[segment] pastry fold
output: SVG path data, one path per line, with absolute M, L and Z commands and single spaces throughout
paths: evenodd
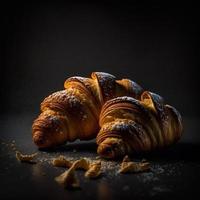
M 96 138 L 96 141 L 98 145 L 98 149 L 97 151 L 102 157 L 109 158 L 114 158 L 125 155 L 139 152 L 150 151 L 157 148 L 161 148 L 172 144 L 176 142 L 181 136 L 183 127 L 181 117 L 178 111 L 174 107 L 165 104 L 163 98 L 157 94 L 146 91 L 142 93 L 140 100 L 125 96 L 112 99 L 106 102 L 102 108 L 100 116 L 99 124 L 101 128 Z
M 40 148 L 49 148 L 64 143 L 68 141 L 71 142 L 77 139 L 84 140 L 95 138 L 100 128 L 99 125 L 99 117 L 102 106 L 109 100 L 121 96 L 127 95 L 138 99 L 143 91 L 143 89 L 136 83 L 128 79 L 116 80 L 116 77 L 110 74 L 102 72 L 93 72 L 90 78 L 76 76 L 68 78 L 64 83 L 64 90 L 56 92 L 45 98 L 41 105 L 41 113 L 33 123 L 32 128 L 32 135 L 34 143 Z

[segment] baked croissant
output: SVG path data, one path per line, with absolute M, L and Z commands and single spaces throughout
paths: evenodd
M 175 142 L 181 137 L 182 131 L 182 122 L 181 117 L 179 113 L 176 109 L 169 105 L 165 105 L 162 97 L 156 94 L 150 92 L 144 91 L 141 96 L 140 101 L 130 97 L 120 97 L 112 99 L 106 102 L 103 107 L 100 116 L 100 126 L 101 128 L 96 138 L 98 146 L 97 152 L 103 157 L 108 158 L 114 158 L 128 154 L 148 151 L 170 145 Z
M 99 72 L 92 72 L 91 78 L 77 77 L 72 77 L 67 79 L 64 84 L 64 90 L 56 92 L 45 98 L 41 105 L 41 113 L 32 125 L 32 135 L 34 143 L 40 148 L 45 148 L 55 146 L 63 143 L 67 141 L 73 141 L 77 139 L 84 140 L 95 138 L 99 130 L 98 122 L 101 109 L 105 102 L 116 97 L 123 96 L 130 96 L 139 99 L 143 90 L 138 84 L 128 79 L 116 80 L 115 76 L 107 73 Z

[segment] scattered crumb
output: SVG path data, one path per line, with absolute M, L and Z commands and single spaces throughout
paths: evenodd
M 99 161 L 95 161 L 97 162 L 90 163 L 88 159 L 84 158 L 77 160 L 72 164 L 72 162 L 70 168 L 59 176 L 54 179 L 59 183 L 59 184 L 64 185 L 65 188 L 80 188 L 79 180 L 75 174 L 75 170 L 77 169 L 81 169 L 86 170 L 85 175 L 85 177 L 90 178 L 98 178 L 101 173 L 101 162 Z M 63 156 L 62 158 L 60 155 L 59 159 L 54 159 L 54 160 L 53 164 L 57 166 L 57 164 L 62 167 L 64 162 L 64 165 L 66 161 Z
M 72 167 L 60 175 L 55 178 L 56 181 L 60 184 L 64 186 L 64 188 L 80 188 L 79 180 L 78 180 L 73 167 Z
M 125 173 L 134 172 L 134 173 L 146 171 L 150 169 L 150 164 L 148 163 L 140 163 L 130 162 L 125 163 L 127 164 L 123 164 L 123 167 L 122 165 L 119 171 L 121 173 Z
M 40 158 L 41 162 L 45 161 L 57 167 L 65 167 L 69 169 L 55 178 L 55 181 L 64 186 L 64 188 L 80 188 L 80 183 L 75 170 L 80 169 L 86 170 L 85 171 L 84 177 L 92 179 L 97 178 L 103 173 L 102 180 L 103 182 L 105 178 L 113 179 L 114 177 L 118 177 L 118 173 L 130 173 L 145 172 L 150 169 L 150 163 L 146 159 L 142 159 L 141 162 L 135 162 L 131 161 L 129 157 L 125 156 L 121 164 L 117 161 L 106 160 L 101 158 L 100 156 L 93 156 L 90 158 L 87 154 L 87 158 L 78 159 L 78 156 L 74 155 L 66 158 L 58 153 L 51 154 L 44 152 L 40 152 L 41 155 L 45 155 Z M 33 160 L 37 154 L 37 153 L 32 154 L 28 155 L 26 154 L 22 154 L 18 151 L 16 151 L 16 157 L 20 162 L 35 163 L 31 160 Z M 138 175 L 141 180 L 145 179 L 154 180 L 152 176 L 156 169 L 152 168 L 151 172 Z M 16 150 L 15 141 L 14 140 L 8 145 L 14 150 Z M 131 189 L 129 185 L 124 185 L 122 188 L 123 191 L 127 191 Z M 164 171 L 163 167 L 158 169 L 158 174 Z M 40 176 L 46 176 L 47 174 L 43 171 Z M 77 152 L 77 150 L 73 148 L 73 152 Z
M 96 178 L 100 176 L 101 172 L 101 161 L 99 161 L 91 163 L 88 170 L 86 171 L 85 176 L 85 177 L 90 178 Z
M 89 169 L 90 163 L 88 159 L 83 158 L 79 160 L 78 160 L 73 163 L 72 168 L 76 169 L 80 169 L 87 170 Z
M 36 157 L 37 153 L 32 154 L 28 155 L 26 154 L 22 154 L 18 151 L 16 151 L 16 157 L 19 161 L 23 162 L 34 163 L 36 163 L 31 161 Z
M 80 188 L 79 180 L 78 179 L 75 173 L 76 168 L 77 169 L 81 169 L 88 170 L 89 168 L 90 163 L 89 162 L 87 159 L 83 158 L 76 161 L 72 164 L 71 164 L 70 168 L 59 176 L 54 179 L 58 182 L 58 183 L 62 185 L 66 188 Z M 62 160 L 67 161 L 62 158 L 61 160 L 61 164 L 62 162 L 64 161 Z M 58 163 L 60 164 L 60 159 L 57 159 Z
M 72 162 L 71 162 L 68 160 L 63 156 L 58 156 L 60 157 L 55 158 L 52 160 L 52 164 L 57 167 L 67 167 L 68 168 L 72 166 Z
M 122 162 L 121 166 L 119 170 L 119 173 L 127 173 L 134 172 L 134 173 L 147 171 L 148 170 L 150 169 L 150 163 L 146 162 L 140 162 L 138 163 L 130 161 L 129 157 L 127 156 L 125 156 Z
M 123 159 L 122 163 L 123 162 L 129 162 L 130 160 L 129 156 L 127 154 Z

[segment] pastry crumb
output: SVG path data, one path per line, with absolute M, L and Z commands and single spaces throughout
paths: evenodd
M 74 169 L 79 169 L 88 170 L 90 165 L 90 163 L 88 159 L 82 158 L 82 159 L 75 161 L 72 166 Z
M 146 161 L 138 162 L 138 163 L 130 161 L 129 157 L 127 156 L 125 156 L 122 162 L 121 166 L 119 170 L 119 173 L 135 173 L 147 171 L 150 169 L 150 163 L 145 160 Z
M 128 155 L 124 156 L 122 163 L 123 162 L 129 162 L 130 160 L 129 156 Z
M 67 167 L 68 168 L 72 166 L 72 162 L 68 160 L 63 156 L 58 156 L 60 157 L 55 158 L 52 160 L 52 164 L 57 167 Z
M 80 188 L 79 180 L 78 179 L 76 175 L 73 167 L 72 167 L 60 175 L 55 178 L 55 181 L 61 185 L 63 185 L 65 189 L 66 188 Z
M 23 154 L 18 151 L 16 151 L 16 156 L 17 160 L 19 160 L 21 162 L 36 163 L 36 162 L 31 161 L 36 157 L 37 153 L 31 154 L 27 155 L 29 154 Z
M 96 161 L 98 162 L 91 163 L 88 170 L 86 171 L 85 176 L 87 178 L 92 178 L 90 179 L 98 178 L 100 176 L 101 172 L 101 161 Z

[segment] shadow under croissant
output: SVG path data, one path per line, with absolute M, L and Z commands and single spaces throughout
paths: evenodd
M 67 152 L 72 152 L 74 150 L 81 153 L 81 152 L 96 153 L 97 147 L 97 143 L 96 145 L 95 141 L 89 141 L 85 142 L 85 141 L 83 142 L 79 141 L 81 142 L 70 143 L 66 143 L 62 145 L 49 148 L 45 148 L 39 149 L 40 151 L 51 152 L 58 152 L 62 153 Z
M 199 154 L 200 156 L 200 144 L 184 143 L 177 143 L 177 144 L 167 147 L 163 149 L 157 149 L 153 151 L 149 152 L 144 152 L 131 155 L 130 156 L 131 159 L 140 159 L 144 158 L 150 161 L 154 162 L 159 161 L 164 162 L 168 161 L 172 162 L 183 161 L 200 161 Z M 73 152 L 74 149 L 78 153 L 92 153 L 96 154 L 97 152 L 97 146 L 95 142 L 96 141 L 89 141 L 87 142 L 69 143 L 65 144 L 52 148 L 40 149 L 40 151 L 53 152 L 58 152 L 62 153 L 67 152 Z M 123 158 L 119 158 L 116 160 L 120 160 Z

